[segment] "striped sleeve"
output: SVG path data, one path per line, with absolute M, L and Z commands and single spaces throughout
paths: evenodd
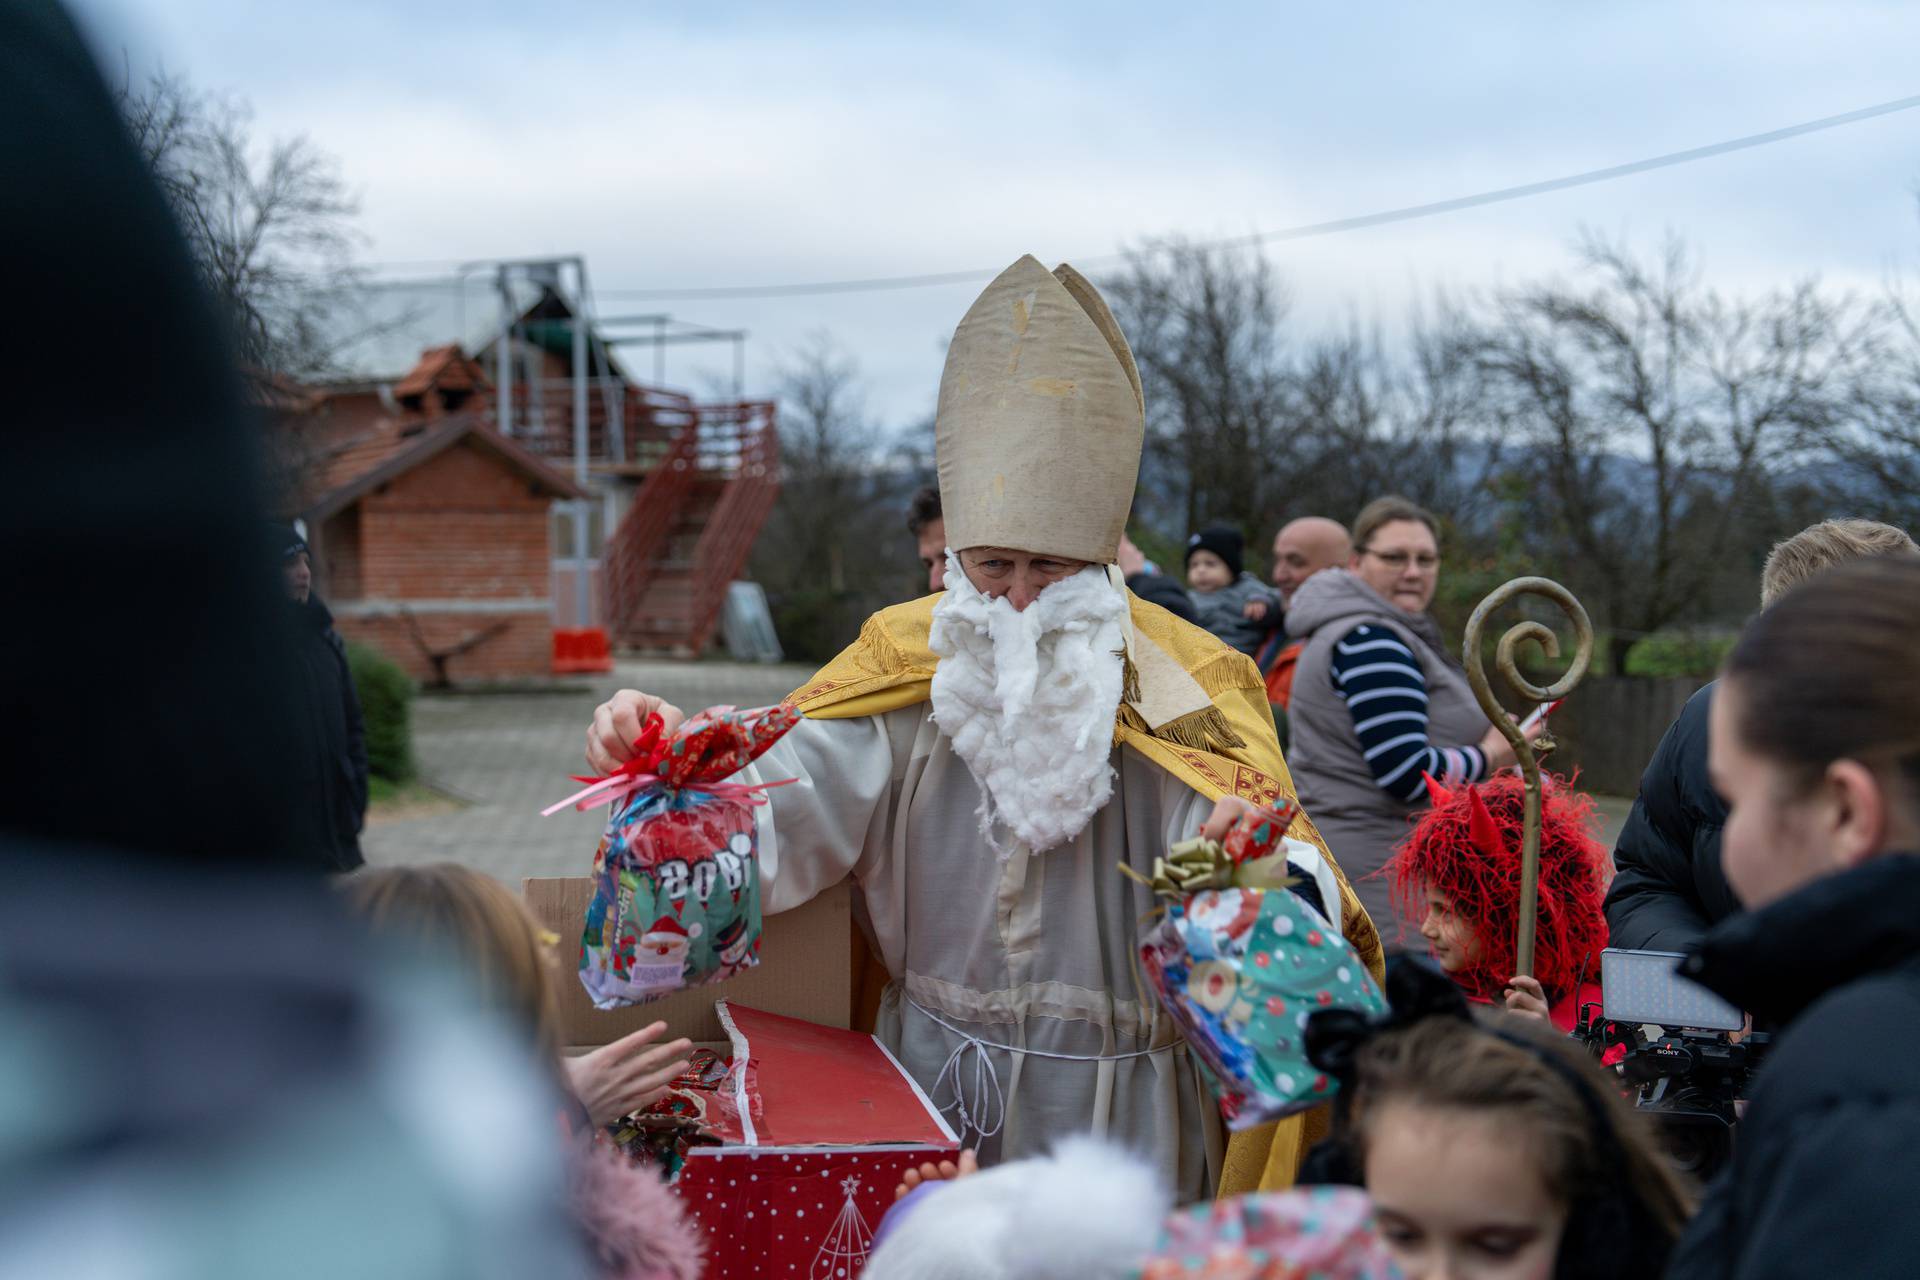
M 1378 787 L 1397 799 L 1413 803 L 1424 793 L 1423 772 L 1450 786 L 1483 779 L 1488 765 L 1478 745 L 1438 746 L 1428 739 L 1428 689 L 1417 658 L 1395 633 L 1383 627 L 1362 623 L 1335 644 L 1330 672 L 1336 691 L 1348 707 L 1362 751 Z

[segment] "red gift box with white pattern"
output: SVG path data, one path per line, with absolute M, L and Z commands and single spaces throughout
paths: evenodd
M 708 1276 L 767 1277 L 771 1280 L 851 1280 L 863 1270 L 874 1232 L 907 1168 L 954 1156 L 959 1144 L 949 1125 L 898 1062 L 870 1035 L 826 1027 L 721 1001 L 716 1008 L 733 1044 L 735 1069 L 722 1088 L 732 1090 L 731 1105 L 716 1108 L 710 1126 L 723 1145 L 692 1148 L 674 1186 L 708 1239 Z

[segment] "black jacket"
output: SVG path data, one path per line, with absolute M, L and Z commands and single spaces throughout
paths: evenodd
M 1920 1272 L 1920 1223 L 1910 1210 L 1920 1179 L 1920 890 L 1920 856 L 1890 855 L 1811 884 L 1772 905 L 1736 917 L 1712 931 L 1682 970 L 1756 1016 L 1784 1024 L 1758 1077 L 1727 1168 L 1712 1186 L 1674 1256 L 1669 1277 L 1741 1280 L 1836 1275 L 1853 1278 L 1908 1277 Z
M 308 817 L 315 825 L 318 846 L 330 861 L 329 869 L 344 871 L 363 865 L 357 837 L 363 826 L 368 796 L 369 765 L 362 713 L 341 638 L 333 628 L 331 613 L 315 595 L 305 605 L 294 605 L 299 712 L 293 724 L 300 739 L 308 786 L 293 794 L 311 808 Z
M 1191 623 L 1197 621 L 1188 592 L 1178 582 L 1169 576 L 1159 572 L 1143 573 L 1126 577 L 1126 586 L 1135 595 L 1161 607 L 1183 620 Z
M 1695 692 L 1660 742 L 1642 778 L 1639 793 L 1613 851 L 1616 872 L 1604 904 L 1611 947 L 1678 952 L 1689 950 L 1716 924 L 1740 910 L 1721 869 L 1720 846 L 1727 810 L 1710 782 L 1708 770 L 1708 722 L 1714 684 Z

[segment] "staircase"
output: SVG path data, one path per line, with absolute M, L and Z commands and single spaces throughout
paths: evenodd
M 647 472 L 624 519 L 608 541 L 605 552 L 608 617 L 615 644 L 644 652 L 696 657 L 707 644 L 718 621 L 729 584 L 739 576 L 778 493 L 778 443 L 773 402 L 753 401 L 699 407 Z

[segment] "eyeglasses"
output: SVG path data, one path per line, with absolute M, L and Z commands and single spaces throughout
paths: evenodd
M 1384 564 L 1395 571 L 1404 571 L 1410 563 L 1423 571 L 1430 571 L 1436 568 L 1439 562 L 1438 555 L 1431 553 L 1414 554 L 1405 551 L 1379 552 L 1369 548 L 1363 548 L 1362 553 L 1374 556 Z

